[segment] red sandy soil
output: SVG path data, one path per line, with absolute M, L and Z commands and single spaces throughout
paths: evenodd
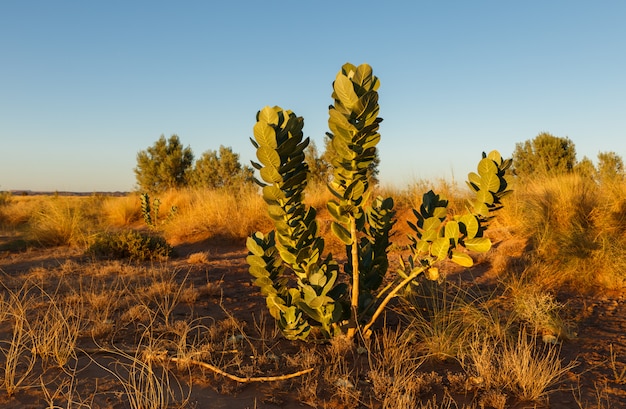
M 578 408 L 575 396 L 589 408 L 626 408 L 626 384 L 617 382 L 609 361 L 611 346 L 616 358 L 617 371 L 626 371 L 626 299 L 623 293 L 613 292 L 600 295 L 558 295 L 559 301 L 567 305 L 568 313 L 575 325 L 576 338 L 563 342 L 561 354 L 564 363 L 576 360 L 579 364 L 567 374 L 542 403 L 510 402 L 507 407 L 517 408 L 544 407 L 559 409 Z M 225 318 L 227 313 L 246 323 L 246 330 L 254 329 L 254 323 L 263 313 L 267 317 L 264 299 L 250 282 L 246 260 L 247 252 L 243 243 L 213 242 L 177 246 L 176 250 L 178 255 L 167 263 L 173 267 L 189 272 L 188 280 L 199 288 L 209 282 L 221 282 L 220 288 L 221 294 L 214 294 L 198 300 L 193 306 L 194 317 L 208 317 L 213 323 Z M 194 368 L 191 373 L 194 380 L 189 407 L 204 408 L 301 408 L 309 406 L 299 401 L 296 391 L 300 384 L 299 379 L 266 383 L 237 383 L 205 370 Z M 129 407 L 119 382 L 102 368 L 120 360 L 105 353 L 79 353 L 76 363 L 80 370 L 76 377 L 77 382 L 74 396 L 86 400 L 87 407 L 116 409 Z M 87 262 L 79 251 L 63 248 L 2 253 L 0 257 L 0 270 L 5 278 L 29 271 L 33 267 L 53 268 L 73 259 L 76 263 Z M 31 388 L 21 390 L 11 398 L 0 388 L 0 408 L 46 408 L 39 378 L 31 379 Z M 279 336 L 272 342 L 272 351 L 281 361 L 277 368 L 268 367 L 265 376 L 297 371 L 283 363 L 284 357 L 298 352 L 301 347 L 310 348 L 317 347 L 302 343 L 285 341 Z M 436 371 L 443 376 L 449 372 L 461 372 L 460 367 L 454 363 L 431 363 L 424 366 L 424 372 Z M 318 407 L 360 407 L 355 401 L 353 406 L 337 403 L 330 393 L 320 389 Z M 119 330 L 111 341 L 119 348 L 133 345 L 135 333 Z M 58 368 L 42 374 L 52 393 L 63 377 Z M 208 264 L 187 264 L 188 255 L 201 251 L 209 253 Z M 473 276 L 484 277 L 485 286 L 492 280 L 486 267 L 472 270 Z M 91 351 L 95 346 L 88 336 L 79 340 L 79 347 Z M 454 396 L 467 403 L 475 398 L 476 391 L 469 391 Z M 174 310 L 175 319 L 184 319 L 189 312 L 189 306 Z M 5 324 L 0 324 L 0 340 L 11 340 L 10 335 Z M 367 388 L 366 371 L 362 371 L 359 384 Z M 365 393 L 361 400 L 369 404 Z M 178 379 L 185 380 L 185 371 Z M 67 403 L 60 402 L 61 407 L 68 407 Z M 598 405 L 599 398 L 603 406 Z

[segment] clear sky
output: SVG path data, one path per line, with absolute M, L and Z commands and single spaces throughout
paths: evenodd
M 54 1 L 4 0 L 0 2 L 0 190 L 129 191 L 135 187 L 136 153 L 152 145 L 161 135 L 177 134 L 198 158 L 204 151 L 230 145 L 244 163 L 255 157 L 249 140 L 257 111 L 266 105 L 279 105 L 305 118 L 305 132 L 322 148 L 334 77 L 345 62 L 370 64 L 380 80 L 381 182 L 401 187 L 417 180 L 436 178 L 463 180 L 480 158 L 481 152 L 495 149 L 510 157 L 517 143 L 531 139 L 543 131 L 573 140 L 580 160 L 584 155 L 595 161 L 599 152 L 611 151 L 626 157 L 626 1 L 271 1 Z

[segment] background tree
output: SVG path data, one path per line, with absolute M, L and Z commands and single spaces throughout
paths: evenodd
M 238 184 L 249 183 L 253 180 L 253 169 L 249 166 L 242 166 L 239 160 L 239 154 L 233 152 L 231 147 L 220 146 L 219 151 L 209 150 L 205 152 L 196 162 L 190 178 L 190 183 L 193 187 L 206 188 L 219 188 L 223 187 L 234 186 Z
M 592 179 L 596 176 L 597 171 L 593 162 L 593 161 L 586 156 L 584 156 L 583 159 L 576 163 L 574 170 L 575 173 L 583 177 L 583 178 Z
M 305 156 L 305 161 L 309 169 L 309 183 L 313 185 L 318 184 L 326 185 L 330 181 L 331 171 L 330 163 L 325 160 L 322 156 L 320 156 L 315 143 L 311 140 L 304 152 Z
M 190 147 L 184 148 L 178 136 L 174 134 L 167 141 L 163 134 L 154 145 L 137 154 L 137 166 L 134 170 L 138 186 L 141 190 L 153 193 L 158 193 L 173 188 L 183 187 L 187 185 L 187 181 L 188 174 L 193 162 L 194 156 Z
M 533 139 L 525 142 L 516 144 L 513 154 L 513 161 L 515 174 L 521 177 L 532 175 L 556 175 L 573 171 L 576 161 L 576 153 L 574 143 L 568 138 L 554 136 L 545 132 L 540 134 Z
M 613 181 L 622 181 L 625 177 L 624 163 L 622 158 L 614 152 L 600 152 L 597 157 L 598 159 L 597 174 L 596 174 L 598 181 L 602 182 Z

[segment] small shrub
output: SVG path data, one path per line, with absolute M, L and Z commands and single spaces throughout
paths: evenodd
M 88 252 L 96 257 L 111 258 L 128 258 L 135 261 L 158 260 L 166 260 L 172 253 L 172 249 L 165 239 L 160 236 L 129 230 L 129 231 L 114 233 L 108 233 L 98 236 L 89 248 Z
M 75 203 L 65 200 L 58 200 L 54 198 L 43 203 L 41 208 L 34 212 L 31 216 L 29 222 L 29 233 L 33 240 L 43 246 L 60 246 L 64 245 L 75 246 L 81 246 L 85 244 L 87 235 L 87 227 L 84 213 L 80 206 Z

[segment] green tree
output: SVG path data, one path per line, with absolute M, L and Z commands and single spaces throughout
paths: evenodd
M 625 176 L 624 162 L 622 158 L 614 152 L 600 152 L 598 155 L 597 178 L 600 182 L 607 181 L 616 181 L 623 180 Z
M 325 185 L 330 181 L 331 171 L 330 163 L 321 156 L 318 151 L 315 142 L 311 140 L 304 152 L 305 156 L 305 161 L 308 166 L 309 172 L 308 176 L 310 185 L 321 184 Z
M 237 184 L 250 183 L 253 179 L 253 169 L 248 166 L 242 166 L 239 160 L 239 154 L 233 152 L 231 147 L 220 146 L 219 151 L 209 150 L 205 152 L 196 162 L 190 178 L 190 184 L 195 187 L 206 188 L 217 188 L 233 186 Z
M 158 193 L 173 188 L 177 188 L 186 186 L 188 182 L 188 174 L 193 162 L 194 156 L 190 147 L 183 147 L 183 146 L 178 136 L 174 134 L 167 141 L 163 134 L 151 147 L 137 153 L 137 166 L 134 170 L 138 186 L 141 190 L 153 193 Z
M 533 139 L 525 142 L 516 144 L 513 154 L 513 161 L 516 175 L 521 177 L 541 175 L 556 175 L 573 171 L 576 161 L 576 152 L 574 143 L 568 138 L 564 137 L 557 137 L 545 132 L 540 134 Z
M 574 168 L 574 172 L 583 177 L 589 179 L 593 179 L 597 172 L 595 167 L 591 159 L 584 155 L 583 159 L 577 162 Z

